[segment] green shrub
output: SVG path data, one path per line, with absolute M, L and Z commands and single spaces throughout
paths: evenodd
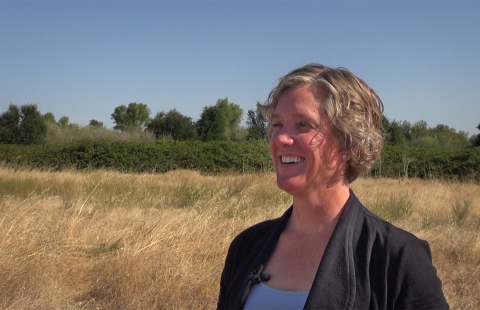
M 368 175 L 374 177 L 404 178 L 439 179 L 447 179 L 465 181 L 480 181 L 480 148 L 459 149 L 446 151 L 441 149 L 392 146 L 387 145 L 382 152 L 381 160 L 374 165 Z
M 108 140 L 94 141 L 89 139 L 60 144 L 34 145 L 0 145 L 0 161 L 8 166 L 58 170 L 71 169 L 107 169 L 125 172 L 158 173 L 179 169 L 188 169 L 213 174 L 234 172 L 235 173 L 252 173 L 272 171 L 271 158 L 268 145 L 265 141 L 258 140 L 244 141 L 213 141 L 203 142 L 198 140 L 186 141 L 160 140 L 153 142 L 113 141 Z M 381 160 L 375 164 L 367 177 L 438 179 L 480 182 L 480 147 L 445 151 L 433 149 L 392 146 L 388 146 L 383 150 Z
M 13 167 L 28 167 L 38 169 L 58 170 L 73 169 L 91 170 L 96 169 L 107 169 L 125 172 L 156 173 L 179 169 L 186 169 L 215 174 L 225 172 L 255 173 L 257 172 L 272 171 L 269 150 L 265 142 L 257 141 L 243 142 L 221 141 L 212 141 L 208 142 L 160 140 L 155 142 L 101 141 L 82 140 L 70 143 L 33 146 L 5 145 L 0 145 L 0 159 L 5 165 Z
M 414 205 L 415 203 L 412 197 L 408 194 L 397 196 L 392 195 L 385 199 L 379 198 L 372 203 L 366 205 L 371 211 L 379 216 L 384 219 L 391 221 L 399 220 L 399 219 L 410 216 L 412 214 Z

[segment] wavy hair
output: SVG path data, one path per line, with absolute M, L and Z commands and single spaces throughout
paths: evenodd
M 277 86 L 272 89 L 265 103 L 256 105 L 261 109 L 268 121 L 267 133 L 271 137 L 271 116 L 277 105 L 280 97 L 286 90 L 298 86 L 311 85 L 315 96 L 322 104 L 338 141 L 344 148 L 344 152 L 350 155 L 346 176 L 347 180 L 350 184 L 359 176 L 367 172 L 379 158 L 384 142 L 385 135 L 382 130 L 382 122 L 383 104 L 377 93 L 362 80 L 345 68 L 332 68 L 319 64 L 313 63 L 294 70 L 279 79 Z

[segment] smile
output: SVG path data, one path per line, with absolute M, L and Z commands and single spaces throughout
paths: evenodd
M 298 157 L 293 157 L 281 156 L 281 162 L 284 163 L 288 164 L 293 163 L 299 163 L 304 161 L 305 159 L 306 158 Z

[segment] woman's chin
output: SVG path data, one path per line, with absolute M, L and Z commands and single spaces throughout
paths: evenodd
M 292 195 L 300 190 L 304 187 L 304 182 L 296 178 L 286 178 L 278 177 L 277 175 L 277 186 L 282 190 Z

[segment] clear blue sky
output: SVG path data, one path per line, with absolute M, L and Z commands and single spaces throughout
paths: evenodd
M 264 101 L 279 77 L 297 67 L 314 61 L 334 67 L 344 66 L 362 78 L 379 93 L 385 105 L 385 114 L 391 119 L 415 122 L 425 119 L 430 127 L 442 124 L 473 134 L 479 133 L 476 127 L 480 122 L 480 1 L 30 1 L 0 1 L 0 113 L 6 111 L 9 105 L 37 104 L 41 113 L 52 112 L 58 119 L 65 114 L 73 124 L 87 125 L 90 119 L 102 120 L 107 127 L 114 127 L 110 116 L 116 107 L 134 102 L 148 104 L 153 116 L 158 112 L 174 109 L 197 120 L 204 106 L 214 105 L 218 99 L 226 97 L 243 108 L 244 114 L 255 107 L 256 101 Z

